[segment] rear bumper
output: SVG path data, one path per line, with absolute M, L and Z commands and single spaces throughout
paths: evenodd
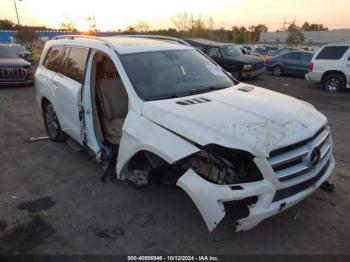
M 265 70 L 264 66 L 263 68 L 253 71 L 245 72 L 247 71 L 242 71 L 241 74 L 241 78 L 246 79 L 253 78 L 258 76 L 264 73 Z
M 321 83 L 322 75 L 319 73 L 314 72 L 310 72 L 306 74 L 305 73 L 305 78 L 306 80 L 317 84 L 320 83 Z
M 224 204 L 233 201 L 238 201 L 249 198 L 256 197 L 257 199 L 256 203 L 246 205 L 249 210 L 249 215 L 241 219 L 234 221 L 236 227 L 236 231 L 248 230 L 254 227 L 265 219 L 279 213 L 303 200 L 312 194 L 332 173 L 335 167 L 334 155 L 330 155 L 327 166 L 326 165 L 314 170 L 312 178 L 298 184 L 288 187 L 277 189 L 275 184 L 269 179 L 265 179 L 261 181 L 248 183 L 233 187 L 226 185 L 219 185 L 208 182 L 190 169 L 178 180 L 177 185 L 183 189 L 191 198 L 200 212 L 209 230 L 212 231 L 226 215 Z

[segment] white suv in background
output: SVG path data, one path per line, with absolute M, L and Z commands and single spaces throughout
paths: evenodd
M 198 208 L 209 230 L 213 230 L 231 209 L 238 206 L 243 209 L 232 213 L 232 221 L 237 231 L 250 229 L 266 218 L 278 213 L 308 197 L 330 176 L 335 167 L 330 130 L 325 116 L 319 112 L 310 104 L 294 98 L 258 87 L 238 82 L 213 61 L 198 50 L 169 39 L 150 39 L 130 37 L 92 38 L 80 36 L 66 36 L 46 43 L 36 74 L 36 97 L 38 105 L 43 114 L 46 130 L 52 141 L 60 142 L 70 136 L 104 165 L 106 172 L 120 180 L 128 180 L 138 186 L 144 186 L 154 180 L 179 186 L 189 195 Z
M 350 88 L 350 48 L 350 43 L 338 43 L 334 44 L 330 44 L 326 45 L 319 49 L 317 53 L 313 57 L 310 64 L 308 66 L 309 73 L 305 76 L 307 80 L 312 81 L 316 83 L 321 83 L 323 88 L 327 90 L 332 92 L 345 90 L 346 88 Z

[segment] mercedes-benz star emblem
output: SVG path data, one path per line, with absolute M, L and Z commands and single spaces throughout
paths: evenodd
M 317 147 L 315 147 L 312 151 L 310 155 L 309 162 L 310 160 L 310 166 L 316 167 L 320 162 L 321 158 L 321 152 L 319 148 Z

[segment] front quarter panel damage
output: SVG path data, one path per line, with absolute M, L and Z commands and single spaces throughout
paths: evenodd
M 225 185 L 219 185 L 209 182 L 204 179 L 191 169 L 189 169 L 185 174 L 181 176 L 176 185 L 183 189 L 191 198 L 197 207 L 206 224 L 209 231 L 212 231 L 220 222 L 224 217 L 226 213 L 223 203 L 227 201 L 239 200 L 255 195 L 259 196 L 264 195 L 266 196 L 259 198 L 258 202 L 266 198 L 267 195 L 272 197 L 275 191 L 272 185 L 265 180 L 241 185 L 244 190 L 235 190 L 230 188 L 232 187 Z
M 200 149 L 176 135 L 145 118 L 131 111 L 128 114 L 123 127 L 123 132 L 119 149 L 117 165 L 117 175 L 119 179 L 125 179 L 125 175 L 123 171 L 130 159 L 137 153 L 141 151 L 147 151 L 152 153 L 164 160 L 170 164 L 187 156 L 198 152 Z

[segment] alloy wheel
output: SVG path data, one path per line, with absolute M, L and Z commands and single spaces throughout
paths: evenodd
M 49 138 L 55 139 L 58 135 L 59 129 L 59 125 L 58 120 L 52 105 L 50 104 L 48 104 L 45 111 L 45 121 L 48 134 L 51 137 Z
M 340 88 L 341 84 L 339 80 L 335 78 L 332 78 L 328 79 L 325 86 L 328 91 L 333 92 L 338 91 Z

